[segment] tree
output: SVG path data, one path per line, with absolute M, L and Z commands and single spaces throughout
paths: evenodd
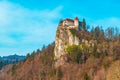
M 98 25 L 95 29 L 95 38 L 97 39 L 100 34 L 100 27 Z
M 32 57 L 34 57 L 36 53 L 34 50 L 31 54 Z
M 0 69 L 1 71 L 2 67 L 6 65 L 5 62 L 0 60 Z
M 114 28 L 110 27 L 109 26 L 106 30 L 106 38 L 110 40 L 113 38 L 114 34 Z
M 40 53 L 42 51 L 39 49 L 37 49 L 36 53 Z
M 31 55 L 28 53 L 27 52 L 26 59 L 29 58 L 30 58 Z
M 46 48 L 45 44 L 44 46 L 43 44 L 42 50 L 45 50 Z
M 104 39 L 104 29 L 103 31 L 102 27 L 96 26 L 98 27 L 93 28 L 95 27 L 92 27 L 91 32 L 93 36 L 93 38 L 99 41 L 103 41 Z
M 82 24 L 82 30 L 85 31 L 86 31 L 86 23 L 85 19 L 83 19 Z
M 119 60 L 120 58 L 120 45 L 117 45 L 113 47 L 113 60 Z
M 119 36 L 119 30 L 116 26 L 114 30 L 115 30 L 115 36 Z
M 82 63 L 79 61 L 83 61 L 81 60 L 82 56 L 82 52 L 79 46 L 75 45 L 71 45 L 73 46 L 68 46 L 67 49 L 66 49 L 69 54 L 70 57 L 73 62 Z
M 93 25 L 90 32 L 93 33 L 94 33 L 94 28 Z

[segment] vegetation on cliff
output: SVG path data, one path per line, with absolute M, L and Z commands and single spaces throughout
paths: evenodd
M 119 80 L 120 68 L 119 66 L 120 64 L 120 38 L 119 33 L 118 33 L 116 28 L 108 28 L 105 30 L 98 26 L 96 27 L 92 27 L 91 30 L 86 29 L 86 23 L 84 26 L 85 30 L 78 30 L 72 29 L 69 31 L 73 34 L 71 35 L 77 36 L 78 39 L 79 37 L 79 44 L 77 45 L 68 45 L 65 50 L 68 54 L 64 55 L 66 59 L 66 63 L 58 67 L 55 67 L 54 65 L 56 61 L 54 59 L 55 55 L 54 54 L 54 48 L 55 44 L 53 43 L 47 46 L 42 48 L 42 50 L 38 50 L 31 53 L 32 54 L 27 54 L 27 56 L 24 62 L 21 62 L 12 66 L 9 70 L 8 68 L 7 71 L 3 70 L 0 73 L 0 80 L 44 80 L 114 80 Z M 62 40 L 64 42 L 66 38 Z M 62 30 L 57 30 L 60 31 L 64 31 Z M 62 36 L 66 36 L 65 34 Z M 56 35 L 59 36 L 59 34 Z

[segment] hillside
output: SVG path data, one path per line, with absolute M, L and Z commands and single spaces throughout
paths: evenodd
M 87 27 L 85 20 L 81 21 L 76 17 L 74 20 L 68 18 L 64 20 L 60 21 L 60 22 L 57 29 L 56 34 L 55 42 L 47 46 L 42 48 L 42 50 L 38 50 L 30 54 L 29 53 L 24 61 L 25 62 L 19 62 L 19 63 L 12 66 L 6 66 L 6 69 L 2 69 L 0 73 L 0 80 L 49 80 L 120 80 L 120 53 L 120 38 L 119 33 L 117 33 L 114 29 L 110 27 L 108 28 L 104 31 L 101 27 L 97 26 L 98 27 L 92 27 L 91 30 L 88 30 Z
M 1 69 L 1 68 L 5 66 L 6 65 L 11 64 L 15 64 L 19 62 L 24 60 L 25 58 L 25 56 L 21 56 L 14 54 L 16 55 L 12 55 L 0 57 L 0 71 Z

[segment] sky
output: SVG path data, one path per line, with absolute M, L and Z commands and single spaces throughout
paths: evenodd
M 0 56 L 13 55 L 11 54 L 25 55 L 28 53 L 30 53 L 38 48 L 41 49 L 43 45 L 47 45 L 51 43 L 55 40 L 55 35 L 58 24 L 61 19 L 70 18 L 75 19 L 73 18 L 77 16 L 81 21 L 84 17 L 86 20 L 87 24 L 93 26 L 98 26 L 96 25 L 102 26 L 105 28 L 111 26 L 120 27 L 120 0 L 45 0 L 0 0 Z

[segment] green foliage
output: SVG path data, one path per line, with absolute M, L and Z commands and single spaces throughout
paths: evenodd
M 36 53 L 38 54 L 42 51 L 40 49 L 37 49 Z
M 70 31 L 74 37 L 76 34 L 76 30 L 74 29 L 70 29 Z
M 86 31 L 86 23 L 85 19 L 83 19 L 82 26 L 82 30 Z
M 43 44 L 42 51 L 46 49 L 46 46 L 44 45 Z
M 2 67 L 6 65 L 7 64 L 3 61 L 0 61 L 0 69 L 1 71 Z
M 26 61 L 29 57 L 30 60 L 33 60 L 35 55 L 37 52 L 34 51 L 30 54 L 29 52 L 26 56 L 26 60 L 25 58 Z
M 34 57 L 36 53 L 34 50 L 31 54 L 32 57 Z
M 67 49 L 66 49 L 69 54 L 70 57 L 73 62 L 81 63 L 80 60 L 81 62 L 82 52 L 80 46 L 74 45 L 70 46 L 68 46 Z
M 30 53 L 27 53 L 26 58 L 26 59 L 31 57 Z

